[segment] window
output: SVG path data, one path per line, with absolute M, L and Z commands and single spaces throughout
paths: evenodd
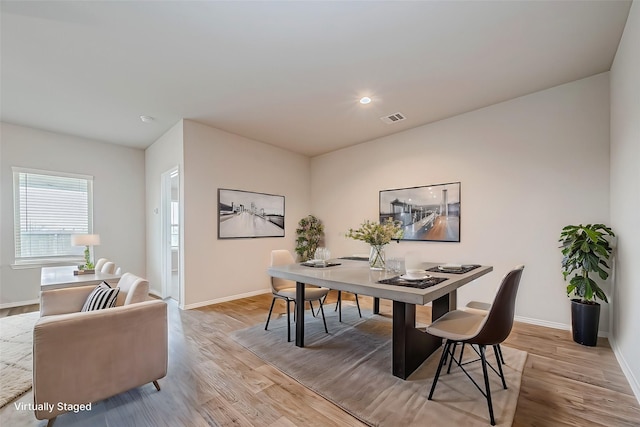
M 17 168 L 13 167 L 14 182 L 15 244 L 15 264 L 24 264 L 63 261 L 82 261 L 84 247 L 72 247 L 70 236 L 74 234 L 92 233 L 92 195 L 93 177 L 87 176 Z

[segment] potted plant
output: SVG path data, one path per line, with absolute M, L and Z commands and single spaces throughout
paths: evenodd
M 376 270 L 384 270 L 386 267 L 384 247 L 393 240 L 399 241 L 403 236 L 403 230 L 401 222 L 387 217 L 387 220 L 381 223 L 366 220 L 359 229 L 349 229 L 346 236 L 353 239 L 363 241 L 371 245 L 370 250 L 369 264 L 371 269 Z
M 308 215 L 307 217 L 303 218 L 298 222 L 298 226 L 296 230 L 297 237 L 295 250 L 302 262 L 313 259 L 315 252 L 323 237 L 324 233 L 324 227 L 319 219 L 312 215 Z
M 563 256 L 562 263 L 562 273 L 565 281 L 573 273 L 566 290 L 569 297 L 574 296 L 571 301 L 572 328 L 574 341 L 587 346 L 593 346 L 597 345 L 597 339 L 600 311 L 600 304 L 595 300 L 599 299 L 608 303 L 607 297 L 596 281 L 591 278 L 590 274 L 595 273 L 602 280 L 607 280 L 609 267 L 607 263 L 612 253 L 612 248 L 607 238 L 616 236 L 610 228 L 602 224 L 579 225 L 570 225 L 563 228 L 560 237 L 561 247 Z

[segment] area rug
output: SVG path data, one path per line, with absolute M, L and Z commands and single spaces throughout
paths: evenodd
M 329 335 L 324 332 L 321 319 L 311 317 L 308 310 L 305 325 L 305 348 L 297 347 L 286 339 L 286 318 L 272 319 L 267 332 L 262 324 L 234 332 L 231 337 L 263 360 L 338 406 L 368 425 L 375 426 L 449 426 L 454 425 L 485 426 L 490 424 L 486 400 L 459 368 L 453 366 L 450 374 L 442 373 L 432 401 L 427 399 L 441 351 L 435 353 L 405 381 L 391 374 L 391 318 L 379 315 L 368 315 L 360 320 L 354 307 L 343 308 L 343 323 L 338 322 L 334 310 L 326 310 Z M 517 404 L 522 374 L 527 356 L 527 352 L 501 346 L 506 364 L 504 368 L 508 390 L 503 389 L 499 377 L 490 371 L 490 380 L 496 425 L 508 426 L 512 424 Z M 477 362 L 465 367 L 479 384 L 483 384 L 481 364 Z M 495 367 L 494 354 L 488 350 L 487 354 Z M 466 355 L 473 356 L 473 352 L 467 347 Z
M 32 348 L 33 328 L 39 316 L 39 312 L 27 313 L 0 318 L 0 376 L 2 380 L 0 388 L 0 407 L 4 406 L 29 390 L 32 386 Z

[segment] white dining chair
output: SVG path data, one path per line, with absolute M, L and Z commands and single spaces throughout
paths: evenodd
M 100 271 L 101 273 L 110 274 L 114 274 L 116 269 L 116 266 L 114 262 L 109 262 L 111 261 L 107 262 L 102 266 L 102 267 Z
M 101 258 L 96 261 L 94 268 L 96 272 L 100 272 L 105 263 L 107 263 L 109 260 L 106 258 Z

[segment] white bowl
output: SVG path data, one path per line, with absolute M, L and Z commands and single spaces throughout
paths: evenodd
M 423 279 L 426 275 L 427 277 L 427 273 L 425 270 L 415 269 L 409 269 L 404 276 L 409 279 L 413 279 L 416 280 Z

